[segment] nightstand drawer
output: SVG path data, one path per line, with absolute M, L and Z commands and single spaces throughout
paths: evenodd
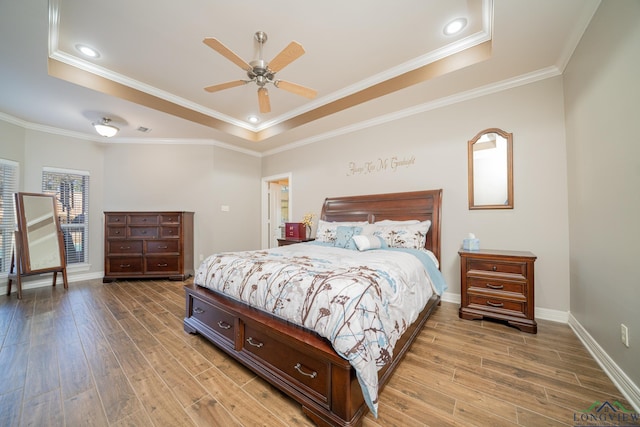
M 524 313 L 526 301 L 518 301 L 472 294 L 469 294 L 469 307 L 472 308 L 475 306 L 487 311 L 503 312 L 504 311 Z
M 525 295 L 525 290 L 526 282 L 498 280 L 490 278 L 467 277 L 467 291 L 480 293 L 511 294 L 521 295 L 523 298 Z
M 527 273 L 526 270 L 527 266 L 526 263 L 516 262 L 508 262 L 492 260 L 478 259 L 470 258 L 468 261 L 468 270 L 471 271 L 475 270 L 482 271 L 520 275 L 526 277 Z

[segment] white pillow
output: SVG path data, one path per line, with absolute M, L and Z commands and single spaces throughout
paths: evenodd
M 405 220 L 401 221 L 391 220 L 380 220 L 382 221 L 378 221 L 374 222 L 374 224 L 379 225 L 408 225 L 417 224 L 421 221 L 417 220 Z
M 369 223 L 367 221 L 357 222 L 330 222 L 322 220 L 318 220 L 318 223 L 315 240 L 320 242 L 335 243 L 336 239 L 337 226 L 363 226 Z
M 359 251 L 365 251 L 373 249 L 378 249 L 382 247 L 383 243 L 382 239 L 376 236 L 372 235 L 356 235 L 352 237 L 352 238 L 356 246 Z
M 432 222 L 428 220 L 416 224 L 402 225 L 395 224 L 389 225 L 376 225 L 376 230 L 373 234 L 383 239 L 389 248 L 402 248 L 419 249 L 424 247 L 426 240 L 426 236 Z

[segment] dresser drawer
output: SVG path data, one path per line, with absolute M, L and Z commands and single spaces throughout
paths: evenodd
M 158 227 L 152 226 L 129 226 L 128 229 L 128 238 L 135 238 L 152 239 L 158 237 Z
M 106 227 L 106 237 L 109 239 L 117 239 L 117 238 L 121 239 L 125 239 L 127 236 L 126 237 L 127 230 L 125 226 L 124 225 L 122 226 L 110 226 Z
M 158 224 L 158 214 L 146 214 L 144 215 L 128 215 L 128 225 L 154 225 Z
M 179 253 L 179 240 L 150 240 L 145 242 L 146 244 L 146 254 L 156 254 Z
M 514 294 L 525 298 L 526 292 L 526 282 L 500 280 L 489 277 L 485 278 L 472 277 L 468 277 L 466 282 L 468 292 L 501 294 Z
M 115 225 L 119 224 L 124 225 L 126 222 L 126 215 L 124 214 L 109 214 L 105 215 L 105 221 L 107 225 Z
M 143 246 L 141 241 L 125 241 L 111 240 L 107 242 L 108 248 L 108 253 L 112 255 L 129 254 L 137 254 L 141 255 Z
M 231 314 L 217 307 L 215 307 L 197 298 L 191 297 L 191 311 L 190 316 L 195 318 L 212 328 L 214 332 L 227 339 L 231 345 L 233 345 L 238 325 L 236 318 Z
M 472 275 L 474 270 L 499 273 L 514 274 L 526 277 L 527 273 L 527 264 L 520 262 L 514 262 L 478 259 L 470 258 L 468 261 L 468 270 Z
M 328 403 L 329 389 L 329 364 L 312 358 L 282 343 L 275 338 L 258 329 L 245 324 L 244 333 L 243 351 L 254 355 L 264 364 L 268 364 L 271 368 L 283 373 L 305 393 L 312 393 Z
M 491 297 L 482 295 L 472 294 L 470 293 L 468 297 L 469 299 L 469 308 L 481 308 L 485 311 L 490 312 L 502 313 L 507 312 L 510 314 L 517 313 L 525 313 L 526 309 L 526 301 L 522 300 L 515 300 Z
M 181 216 L 178 214 L 161 214 L 160 217 L 160 223 L 163 224 L 180 224 L 180 220 Z
M 180 256 L 157 256 L 147 256 L 145 259 L 145 273 L 174 273 L 180 271 Z
M 143 267 L 142 257 L 119 257 L 109 257 L 107 260 L 107 273 L 125 274 L 142 274 L 142 265 Z
M 161 227 L 160 232 L 160 237 L 163 238 L 178 238 L 180 235 L 180 229 L 179 225 L 173 226 L 169 226 L 165 225 Z

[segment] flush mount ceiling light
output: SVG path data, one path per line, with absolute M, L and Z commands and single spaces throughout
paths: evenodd
M 259 117 L 254 115 L 249 115 L 247 119 L 249 122 L 254 124 L 259 122 L 260 121 Z
M 443 31 L 445 35 L 453 35 L 458 33 L 467 26 L 467 22 L 466 18 L 458 18 L 450 22 L 445 26 Z
M 100 57 L 100 56 L 99 52 L 92 48 L 88 46 L 80 44 L 78 44 L 75 46 L 77 50 L 85 56 L 92 58 L 96 58 Z
M 116 126 L 110 125 L 111 119 L 104 117 L 101 121 L 96 123 L 92 123 L 95 129 L 98 134 L 104 137 L 112 137 L 117 134 L 119 130 Z

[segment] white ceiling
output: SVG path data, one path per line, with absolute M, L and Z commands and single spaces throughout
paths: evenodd
M 566 63 L 598 5 L 600 0 L 360 0 L 311 2 L 279 0 L 264 1 L 192 0 L 185 2 L 170 0 L 137 1 L 121 0 L 0 0 L 0 118 L 23 125 L 111 143 L 136 141 L 190 143 L 213 143 L 259 153 L 273 152 L 294 144 L 318 141 L 330 135 L 478 95 L 562 73 Z M 201 42 L 205 37 L 215 37 L 247 62 L 259 57 L 254 32 L 265 31 L 268 36 L 263 58 L 268 61 L 294 39 L 305 47 L 306 53 L 277 74 L 278 78 L 313 88 L 319 95 L 312 100 L 269 86 L 272 113 L 259 114 L 255 83 L 210 94 L 203 87 L 247 77 L 243 70 Z M 122 130 L 112 139 L 98 138 L 90 124 L 107 115 Z M 459 36 L 444 36 L 443 25 L 456 17 L 465 17 L 469 24 Z M 83 59 L 74 46 L 86 44 L 100 51 L 99 59 Z M 456 65 L 482 46 L 491 45 L 490 56 Z M 406 88 L 406 73 L 417 69 L 427 70 Z M 455 67 L 431 74 L 448 57 Z M 248 124 L 247 117 L 256 113 L 262 120 L 256 125 Z M 152 129 L 145 134 L 137 130 L 138 126 Z

